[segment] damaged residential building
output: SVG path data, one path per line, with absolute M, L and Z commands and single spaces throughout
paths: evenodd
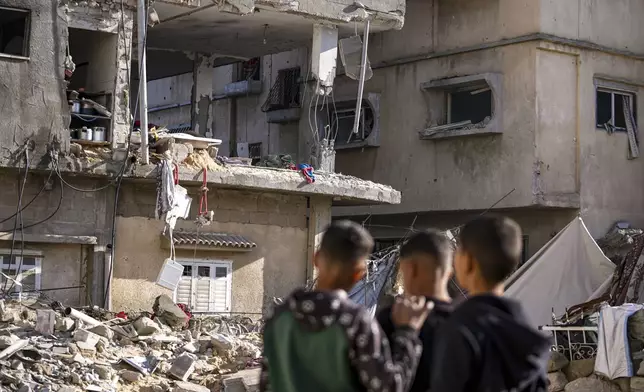
M 225 313 L 260 317 L 267 306 L 309 280 L 313 275 L 312 256 L 324 228 L 331 220 L 332 204 L 356 206 L 400 202 L 401 193 L 388 186 L 310 167 L 309 153 L 299 154 L 304 142 L 290 118 L 305 118 L 308 84 L 304 78 L 313 65 L 319 71 L 308 78 L 333 86 L 338 38 L 353 36 L 356 25 L 369 23 L 373 32 L 402 28 L 405 11 L 405 0 L 372 0 L 359 7 L 347 1 L 288 2 L 268 0 L 257 1 L 156 0 L 151 6 L 134 0 L 0 0 L 0 94 L 2 190 L 0 240 L 1 280 L 4 292 L 43 296 L 69 306 L 96 305 L 118 311 L 150 310 L 156 297 L 163 293 L 197 313 Z M 250 102 L 266 101 L 270 114 L 251 108 Z M 316 46 L 315 55 L 299 57 L 300 48 Z M 264 132 L 263 138 L 247 138 L 252 132 Z
M 606 2 L 587 1 L 481 0 L 409 0 L 403 28 L 379 31 L 370 26 L 364 88 L 360 101 L 360 48 L 366 24 L 355 20 L 351 31 L 338 30 L 337 74 L 331 91 L 316 79 L 316 54 L 326 34 L 335 43 L 335 31 L 320 26 L 320 39 L 297 48 L 229 65 L 214 64 L 214 73 L 186 67 L 183 74 L 160 76 L 149 82 L 151 121 L 172 127 L 190 126 L 224 141 L 221 148 L 225 153 L 259 161 L 268 154 L 287 154 L 326 169 L 393 186 L 403 194 L 401 204 L 374 206 L 334 206 L 334 218 L 352 218 L 368 226 L 382 249 L 397 243 L 412 229 L 456 227 L 490 208 L 517 220 L 523 228 L 526 260 L 580 213 L 594 238 L 600 238 L 618 221 L 628 221 L 634 227 L 644 227 L 643 198 L 644 161 L 640 158 L 638 124 L 644 113 L 639 101 L 644 85 L 644 30 L 639 22 L 644 16 L 643 4 L 626 0 Z M 203 95 L 212 83 L 213 91 L 207 91 L 210 111 L 187 106 L 194 94 Z M 288 93 L 299 77 L 307 81 L 301 101 L 292 99 Z M 257 45 L 279 45 L 270 34 L 278 27 L 267 26 Z

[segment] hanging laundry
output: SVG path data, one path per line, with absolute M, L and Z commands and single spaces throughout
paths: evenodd
M 167 160 L 163 160 L 160 164 L 157 165 L 157 196 L 155 214 L 155 219 L 160 219 L 173 207 L 175 188 L 175 180 L 173 171 L 171 167 L 171 161 Z
M 187 190 L 179 185 L 175 185 L 174 188 L 173 201 L 172 208 L 167 212 L 165 220 L 168 225 L 173 229 L 175 227 L 177 219 L 186 219 L 189 217 L 192 198 L 188 196 Z

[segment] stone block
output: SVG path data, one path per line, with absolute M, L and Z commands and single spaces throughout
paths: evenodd
M 644 392 L 644 378 L 642 377 L 634 377 L 630 379 L 630 384 L 631 392 Z
M 286 215 L 281 214 L 277 213 L 270 213 L 269 216 L 269 224 L 272 225 L 282 227 L 288 227 L 288 216 Z
M 189 318 L 182 309 L 177 306 L 171 298 L 166 295 L 156 297 L 153 309 L 155 313 L 164 323 L 172 328 L 181 327 L 185 326 L 187 323 Z
M 44 335 L 53 335 L 56 322 L 56 313 L 52 310 L 38 309 L 36 312 L 36 331 Z
M 570 361 L 568 365 L 563 368 L 563 371 L 567 378 L 569 382 L 573 381 L 580 378 L 588 377 L 594 373 L 595 358 L 590 359 L 576 360 Z
M 562 354 L 558 352 L 552 352 L 549 359 L 548 363 L 548 367 L 547 371 L 550 373 L 552 372 L 556 372 L 563 369 L 569 362 L 567 358 Z
M 175 388 L 171 391 L 176 392 L 210 392 L 210 390 L 206 387 L 192 383 L 186 382 L 178 382 L 175 384 Z
M 190 354 L 183 354 L 173 360 L 172 366 L 169 371 L 170 374 L 176 378 L 182 381 L 186 381 L 190 376 L 194 372 L 195 368 L 196 357 Z
M 3 350 L 17 342 L 20 339 L 16 336 L 12 334 L 4 336 L 0 336 L 0 350 Z
M 630 378 L 626 377 L 622 377 L 624 378 L 619 378 L 612 380 L 613 383 L 618 386 L 621 392 L 631 392 L 631 385 Z
M 71 331 L 74 327 L 75 324 L 73 319 L 66 317 L 62 317 L 64 318 L 59 318 L 56 322 L 55 329 L 58 331 L 62 332 L 66 332 Z
M 113 331 L 107 326 L 103 324 L 90 328 L 89 331 L 107 339 L 110 340 L 114 337 L 114 331 Z
M 135 321 L 133 325 L 136 330 L 138 334 L 143 336 L 155 334 L 160 332 L 161 330 L 160 326 L 156 322 L 151 319 L 147 317 L 141 317 Z
M 84 347 L 85 346 L 90 347 L 95 347 L 100 340 L 100 336 L 87 330 L 79 330 L 74 333 L 74 341 L 78 343 L 82 343 Z
M 137 382 L 143 378 L 143 374 L 140 373 L 136 371 L 126 370 L 125 370 L 120 373 L 121 380 L 122 379 L 131 383 L 133 383 Z
M 592 376 L 591 377 L 581 378 L 571 382 L 567 384 L 564 390 L 566 392 L 621 392 L 620 388 L 613 383 L 599 378 L 600 377 Z
M 269 214 L 270 213 L 264 212 L 258 212 L 251 215 L 251 222 L 249 223 L 263 225 L 267 225 L 270 223 Z M 217 211 L 215 214 L 217 215 Z

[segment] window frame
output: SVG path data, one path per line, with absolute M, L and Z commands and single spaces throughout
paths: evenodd
M 7 269 L 10 270 L 15 269 L 18 273 L 18 266 L 21 265 L 20 272 L 14 279 L 22 284 L 22 276 L 24 271 L 35 270 L 34 274 L 35 276 L 33 288 L 27 286 L 28 293 L 24 294 L 35 294 L 37 296 L 42 287 L 42 264 L 43 256 L 42 252 L 30 250 L 20 251 L 14 250 L 13 255 L 15 263 L 5 263 L 5 258 L 9 258 L 11 251 L 10 249 L 0 249 L 0 271 Z M 31 266 L 26 266 L 20 262 L 21 256 L 22 258 L 29 257 L 34 258 L 35 264 Z M 26 288 L 22 285 L 22 290 Z M 4 279 L 3 275 L 0 279 Z M 10 286 L 10 282 L 6 285 Z
M 611 94 L 611 115 L 610 122 L 615 132 L 627 132 L 627 128 L 617 127 L 615 125 L 615 95 L 626 96 L 629 98 L 632 112 L 635 120 L 635 125 L 636 127 L 638 122 L 636 110 L 637 104 L 637 93 L 629 90 L 612 87 L 609 87 L 601 85 L 595 85 L 595 121 L 596 129 L 603 130 L 607 130 L 602 124 L 598 124 L 598 109 L 597 100 L 599 92 Z
M 185 268 L 189 264 L 192 268 L 192 274 L 191 279 L 194 281 L 198 276 L 198 267 L 203 266 L 211 267 L 210 279 L 215 280 L 217 267 L 223 267 L 227 268 L 226 297 L 225 312 L 217 312 L 213 309 L 215 305 L 212 301 L 209 306 L 209 310 L 205 312 L 195 311 L 192 308 L 192 304 L 189 304 L 191 308 L 190 310 L 192 313 L 203 314 L 230 314 L 232 305 L 232 290 L 233 264 L 232 260 L 226 260 L 214 259 L 216 260 L 206 259 L 181 258 L 175 260 Z M 173 293 L 173 301 L 177 303 L 177 296 L 178 284 Z M 191 285 L 191 296 L 194 295 L 194 285 Z
M 447 90 L 445 95 L 446 103 L 446 110 L 445 117 L 446 121 L 445 125 L 450 125 L 455 123 L 452 118 L 453 116 L 452 112 L 453 104 L 452 106 L 453 95 L 459 93 L 470 93 L 478 91 L 482 92 L 490 91 L 490 115 L 489 113 L 490 121 L 495 114 L 495 110 L 494 93 L 489 85 L 475 83 L 467 86 L 449 90 Z M 472 125 L 476 125 L 477 123 L 472 122 Z
M 23 13 L 25 14 L 25 26 L 23 47 L 22 51 L 22 55 L 17 55 L 0 52 L 0 58 L 14 59 L 21 60 L 29 60 L 30 58 L 31 27 L 31 21 L 32 11 L 29 9 L 25 9 L 12 7 L 2 6 L 0 4 L 0 11 L 4 10 Z

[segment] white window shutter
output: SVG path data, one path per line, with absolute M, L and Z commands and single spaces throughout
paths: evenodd
M 188 305 L 190 307 L 192 307 L 192 277 L 182 277 L 179 282 L 176 289 L 176 303 L 180 303 Z
M 229 268 L 226 266 L 218 266 L 215 268 L 214 291 L 214 312 L 229 312 L 230 310 L 227 305 L 229 299 L 228 286 L 229 288 L 228 281 L 230 278 Z
M 212 281 L 210 277 L 196 277 L 195 280 L 195 302 L 193 308 L 195 312 L 207 312 L 211 311 L 211 283 Z

